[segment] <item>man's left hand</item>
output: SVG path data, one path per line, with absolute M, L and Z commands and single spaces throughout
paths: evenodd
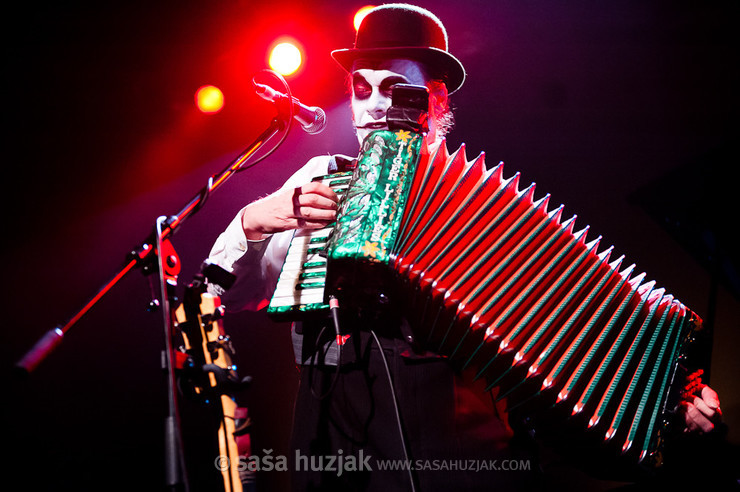
M 721 420 L 721 414 L 720 403 L 718 395 L 713 389 L 708 386 L 703 386 L 698 395 L 694 395 L 692 399 L 684 400 L 681 404 L 680 412 L 682 413 L 685 425 L 684 432 L 692 432 L 707 433 L 712 431 Z

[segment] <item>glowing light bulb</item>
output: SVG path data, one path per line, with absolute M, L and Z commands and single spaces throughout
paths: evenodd
M 269 66 L 275 71 L 283 75 L 290 75 L 296 72 L 302 63 L 302 54 L 298 47 L 289 42 L 283 42 L 276 45 L 272 50 L 269 57 Z
M 223 108 L 224 102 L 224 95 L 220 89 L 212 85 L 204 85 L 198 89 L 195 95 L 195 101 L 196 105 L 201 112 L 209 114 L 217 113 Z

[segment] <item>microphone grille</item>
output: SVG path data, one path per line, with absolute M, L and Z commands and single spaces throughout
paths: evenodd
M 319 107 L 315 107 L 315 118 L 313 122 L 309 125 L 303 127 L 306 132 L 310 134 L 317 134 L 321 132 L 325 129 L 327 122 L 327 118 L 325 113 L 323 109 Z

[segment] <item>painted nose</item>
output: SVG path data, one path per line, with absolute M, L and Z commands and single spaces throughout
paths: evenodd
M 391 98 L 386 96 L 380 92 L 377 88 L 374 88 L 373 93 L 369 102 L 368 112 L 373 119 L 377 120 L 383 118 L 391 104 Z

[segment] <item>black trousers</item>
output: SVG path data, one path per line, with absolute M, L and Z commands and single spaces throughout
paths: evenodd
M 338 373 L 334 367 L 303 366 L 295 410 L 293 438 L 293 491 L 360 491 L 523 490 L 531 488 L 537 465 L 527 449 L 513 446 L 512 431 L 495 408 L 489 395 L 470 385 L 466 377 L 443 358 L 409 358 L 403 343 L 392 339 L 381 339 L 398 405 L 399 417 L 378 343 L 364 332 L 351 362 L 341 365 Z

